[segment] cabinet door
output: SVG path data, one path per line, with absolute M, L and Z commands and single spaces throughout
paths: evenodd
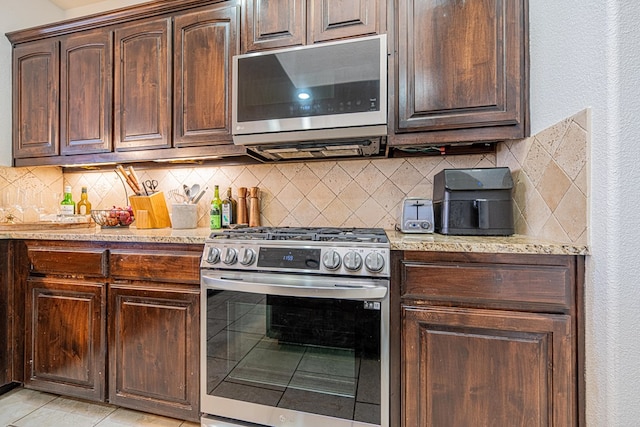
M 242 42 L 242 51 L 246 52 L 283 47 L 301 45 L 306 43 L 305 31 L 306 27 L 306 0 L 247 0 L 243 9 Z
M 116 63 L 114 79 L 115 90 L 114 143 L 116 150 L 133 150 L 149 148 L 163 148 L 170 147 L 171 99 L 170 77 L 172 68 L 170 38 L 171 19 L 167 18 L 131 24 L 115 30 L 115 53 Z
M 446 427 L 467 426 L 549 426 L 562 427 L 574 425 L 575 409 L 571 384 L 575 374 L 571 361 L 571 317 L 564 315 L 548 315 L 486 310 L 403 306 L 403 378 L 403 427 L 428 426 Z
M 527 110 L 526 105 L 528 101 L 527 12 L 525 1 L 479 0 L 465 1 L 443 0 L 399 1 L 397 30 L 398 48 L 398 131 L 434 131 L 425 135 L 424 142 L 437 142 L 457 140 L 479 140 L 523 137 L 528 130 Z M 437 132 L 466 129 L 458 134 Z
M 11 341 L 12 337 L 11 330 L 11 322 L 12 308 L 10 302 L 12 298 L 11 291 L 13 288 L 10 283 L 10 266 L 12 265 L 10 247 L 10 240 L 0 240 L 0 394 L 5 385 L 11 382 Z
M 310 0 L 310 17 L 308 23 L 308 44 L 343 38 L 359 36 L 372 35 L 379 33 L 381 11 L 383 14 L 385 5 L 383 1 L 381 9 L 379 0 Z
M 199 420 L 199 288 L 162 284 L 153 289 L 128 284 L 113 284 L 109 292 L 110 319 L 109 330 L 109 370 L 110 374 L 109 391 L 109 400 L 112 404 L 183 419 Z
M 66 37 L 61 40 L 61 70 L 60 125 L 61 155 L 111 152 L 112 82 L 112 58 L 113 52 L 111 31 L 102 29 Z
M 228 143 L 231 141 L 231 58 L 238 53 L 238 5 L 176 16 L 174 23 L 175 64 L 174 71 L 174 147 Z
M 59 154 L 58 130 L 59 120 L 58 98 L 59 94 L 59 44 L 57 39 L 26 43 L 15 47 L 13 53 L 13 158 L 54 156 Z
M 67 279 L 49 279 L 30 277 L 27 282 L 26 321 L 26 339 L 25 387 L 70 396 L 94 400 L 104 400 L 105 395 L 106 341 L 106 283 L 101 283 Z

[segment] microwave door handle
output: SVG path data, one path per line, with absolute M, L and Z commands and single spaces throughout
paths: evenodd
M 339 283 L 334 281 L 330 278 L 324 280 L 327 284 L 322 285 L 318 284 L 293 285 L 289 283 L 278 283 L 274 280 L 267 283 L 246 281 L 246 280 L 222 277 L 210 277 L 203 275 L 201 279 L 204 286 L 211 289 L 234 291 L 251 293 L 300 297 L 344 299 L 359 300 L 370 300 L 383 299 L 387 294 L 387 287 L 383 286 L 375 285 Z

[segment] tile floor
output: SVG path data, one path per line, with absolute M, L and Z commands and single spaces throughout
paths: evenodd
M 179 427 L 199 427 L 200 424 L 135 411 L 111 405 L 85 401 L 73 398 L 69 398 L 22 388 L 18 388 L 0 396 L 0 427 L 115 427 L 138 426 Z

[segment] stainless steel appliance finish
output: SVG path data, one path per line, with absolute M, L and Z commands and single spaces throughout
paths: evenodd
M 371 141 L 384 141 L 387 131 L 387 55 L 386 34 L 324 43 L 234 56 L 232 87 L 232 131 L 235 144 L 247 145 L 265 155 L 284 158 L 341 155 L 347 155 L 360 147 L 360 154 L 371 155 L 372 148 L 381 149 Z M 292 147 L 306 147 L 296 155 Z M 341 146 L 352 147 L 341 150 Z
M 202 425 L 214 427 L 249 425 L 323 427 L 388 427 L 389 421 L 389 242 L 382 229 L 301 228 L 280 228 L 256 227 L 212 233 L 206 242 L 201 267 L 202 307 L 202 346 L 201 395 Z
M 431 199 L 416 197 L 408 197 L 403 202 L 402 216 L 400 226 L 400 231 L 407 233 L 434 233 L 434 219 L 433 204 Z

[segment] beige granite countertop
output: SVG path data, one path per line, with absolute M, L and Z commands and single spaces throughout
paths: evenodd
M 517 235 L 505 237 L 483 236 L 449 236 L 437 234 L 406 234 L 393 230 L 387 230 L 392 250 L 400 250 L 466 252 L 501 253 L 519 253 L 573 255 L 588 255 L 588 248 L 583 245 L 556 243 Z M 73 229 L 65 231 L 6 231 L 0 232 L 0 239 L 61 240 L 115 242 L 166 243 L 202 244 L 211 232 L 208 228 L 186 229 L 182 230 L 169 228 L 159 229 L 138 229 L 134 226 L 127 228 L 110 228 L 102 229 L 99 226 L 83 229 Z
M 568 255 L 588 255 L 588 247 L 583 245 L 552 242 L 521 235 L 505 236 L 452 236 L 437 234 L 407 234 L 396 231 L 386 230 L 392 250 L 438 251 L 443 252 L 472 252 L 495 253 L 545 254 Z
M 211 232 L 208 228 L 186 229 L 174 229 L 170 228 L 156 229 L 139 229 L 134 226 L 126 228 L 105 228 L 103 229 L 99 226 L 82 229 L 71 229 L 63 231 L 58 230 L 54 231 L 41 230 L 33 231 L 26 230 L 18 231 L 0 231 L 0 239 L 53 240 L 93 241 L 106 242 L 125 242 L 160 243 L 204 244 L 204 242 Z

